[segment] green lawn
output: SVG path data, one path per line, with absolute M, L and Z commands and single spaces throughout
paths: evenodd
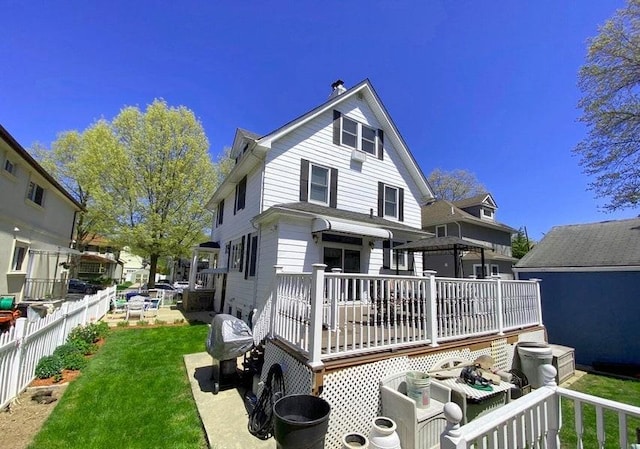
M 203 351 L 208 328 L 205 324 L 189 326 L 127 329 L 112 331 L 105 344 L 92 359 L 79 378 L 70 384 L 54 411 L 29 447 L 33 449 L 152 448 L 183 448 L 198 449 L 207 447 L 202 427 L 185 372 L 183 355 Z
M 570 389 L 624 403 L 640 407 L 640 381 L 615 379 L 610 377 L 593 375 L 589 374 L 583 377 L 570 387 Z M 574 426 L 574 405 L 572 401 L 562 398 L 562 409 L 563 425 L 560 435 L 562 447 L 573 448 L 577 447 Z M 587 405 L 583 405 L 583 413 L 584 431 L 583 440 L 585 448 L 598 447 L 596 433 L 596 416 L 594 407 Z M 606 412 L 604 416 L 607 439 L 605 443 L 605 448 L 620 448 L 618 440 L 618 417 L 616 413 Z M 640 419 L 628 419 L 628 443 L 636 443 L 636 438 L 635 428 L 640 427 Z

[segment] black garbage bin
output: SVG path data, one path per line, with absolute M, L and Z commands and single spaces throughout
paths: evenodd
M 322 398 L 310 395 L 290 395 L 279 399 L 273 406 L 274 418 L 274 434 L 278 449 L 323 449 L 325 437 L 327 431 L 330 412 L 330 404 Z

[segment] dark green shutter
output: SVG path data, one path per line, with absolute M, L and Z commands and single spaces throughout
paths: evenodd
M 333 167 L 330 171 L 331 180 L 330 181 L 330 198 L 329 196 L 330 207 L 335 208 L 337 207 L 337 190 L 338 174 L 338 170 Z
M 391 255 L 390 244 L 390 240 L 383 240 L 383 268 L 389 269 L 390 267 Z
M 240 255 L 239 267 L 239 271 L 242 272 L 243 268 L 244 260 L 244 255 L 245 241 L 245 237 L 243 236 L 241 240 Z
M 248 277 L 250 260 L 251 238 L 251 234 L 247 234 L 246 241 L 247 244 L 246 249 L 245 265 L 244 270 L 244 279 L 246 280 Z M 244 243 L 244 238 L 243 236 L 243 245 Z
M 383 152 L 384 142 L 384 134 L 382 130 L 378 128 L 378 138 L 377 147 L 378 159 L 383 160 L 384 156 L 383 157 L 384 150 Z
M 380 182 L 378 182 L 378 216 L 380 217 L 384 217 L 384 183 Z
M 300 201 L 304 202 L 308 201 L 308 197 L 309 165 L 309 161 L 301 158 L 300 181 Z
M 340 140 L 341 142 L 340 135 L 341 130 L 340 127 L 340 120 L 341 114 L 339 111 L 335 110 L 333 112 L 333 143 L 336 145 L 340 145 Z
M 403 221 L 404 219 L 404 215 L 403 211 L 404 207 L 404 190 L 403 188 L 399 188 L 399 192 L 398 197 L 399 195 L 398 202 L 398 217 L 399 221 Z

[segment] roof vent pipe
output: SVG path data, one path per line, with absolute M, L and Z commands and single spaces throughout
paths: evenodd
M 331 85 L 332 90 L 331 94 L 329 98 L 332 98 L 337 96 L 345 92 L 346 92 L 346 88 L 344 86 L 344 81 L 343 81 L 339 79 L 334 82 Z

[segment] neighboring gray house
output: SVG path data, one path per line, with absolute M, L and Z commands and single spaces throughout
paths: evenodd
M 542 278 L 541 286 L 543 314 L 549 341 L 575 348 L 576 362 L 588 365 L 601 363 L 640 364 L 640 218 L 555 227 L 514 267 L 518 279 Z
M 484 193 L 474 197 L 454 202 L 439 200 L 422 207 L 422 229 L 439 237 L 457 237 L 470 242 L 486 246 L 484 253 L 484 276 L 497 275 L 505 279 L 513 279 L 512 265 L 518 260 L 512 257 L 511 246 L 511 239 L 516 230 L 497 221 L 495 217 L 497 205 L 490 193 Z M 428 269 L 436 270 L 439 276 L 454 277 L 455 268 L 451 255 L 425 253 L 423 265 Z M 463 252 L 459 262 L 459 271 L 462 277 L 474 276 L 481 277 L 482 271 L 481 254 L 477 252 Z

